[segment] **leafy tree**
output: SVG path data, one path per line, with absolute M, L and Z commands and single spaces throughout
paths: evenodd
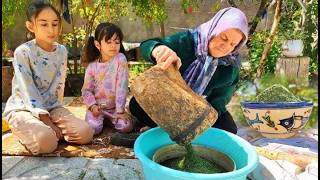
M 26 0 L 13 1 L 9 0 L 3 0 L 2 3 L 2 29 L 3 31 L 14 25 L 16 16 L 18 13 L 25 12 L 28 1 Z
M 4 31 L 5 31 L 14 25 L 16 16 L 18 13 L 25 12 L 28 1 L 26 0 L 13 1 L 9 0 L 3 0 L 2 3 L 2 36 L 4 39 Z M 3 51 L 1 52 L 5 52 L 6 48 L 7 48 L 7 44 L 5 40 L 2 40 L 2 45 Z

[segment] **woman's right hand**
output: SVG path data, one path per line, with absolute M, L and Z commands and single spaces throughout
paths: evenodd
M 96 105 L 92 105 L 91 110 L 92 113 L 94 117 L 98 117 L 100 115 L 100 111 L 98 106 Z
M 157 64 L 163 63 L 161 67 L 165 70 L 173 63 L 178 70 L 180 68 L 182 64 L 181 65 L 181 60 L 173 50 L 168 47 L 164 45 L 160 45 L 156 47 L 155 47 L 152 52 L 152 56 L 156 59 Z

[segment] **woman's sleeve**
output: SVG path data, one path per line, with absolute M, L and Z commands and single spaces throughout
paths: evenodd
M 209 96 L 208 95 L 207 100 L 217 111 L 219 116 L 227 111 L 226 106 L 230 101 L 235 91 L 236 84 L 238 83 L 239 79 L 239 71 L 237 71 L 235 75 L 231 84 L 232 85 L 227 86 L 223 86 L 213 89 Z
M 123 113 L 125 110 L 125 106 L 126 100 L 128 93 L 128 78 L 129 74 L 127 61 L 124 55 L 123 54 L 120 58 L 117 74 L 116 87 L 116 112 L 119 113 Z
M 84 79 L 84 83 L 82 89 L 82 96 L 87 107 L 88 108 L 93 105 L 96 104 L 96 100 L 94 94 L 95 83 L 94 76 L 94 69 L 93 64 L 89 64 L 86 70 L 86 71 Z
M 170 36 L 168 36 L 164 38 L 155 38 L 147 40 L 141 43 L 140 47 L 141 53 L 145 60 L 146 60 L 153 63 L 153 64 L 157 64 L 155 60 L 152 56 L 152 52 L 155 47 L 159 45 L 165 45 L 167 46 L 177 53 L 177 54 L 181 59 L 183 62 L 183 56 L 186 54 L 190 54 L 194 55 L 190 52 L 194 52 L 193 47 L 193 42 L 190 31 L 186 31 L 184 32 L 180 32 Z
M 28 54 L 27 50 L 20 48 L 19 48 L 15 51 L 14 56 L 13 64 L 15 80 L 13 86 L 18 87 L 16 88 L 20 91 L 17 92 L 19 97 L 22 98 L 23 102 L 27 109 L 31 112 L 33 116 L 39 118 L 39 114 L 50 114 L 47 110 L 43 105 L 43 99 L 38 89 L 35 85 L 34 78 L 41 78 L 39 77 L 33 77 L 34 75 L 32 73 L 30 66 L 30 57 Z

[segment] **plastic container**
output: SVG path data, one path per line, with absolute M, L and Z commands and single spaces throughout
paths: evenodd
M 148 130 L 139 136 L 134 145 L 134 151 L 137 158 L 141 161 L 144 175 L 147 180 L 222 180 L 245 180 L 248 174 L 256 168 L 258 164 L 258 157 L 254 148 L 245 140 L 233 134 L 226 131 L 215 128 L 210 128 L 205 132 L 192 141 L 192 144 L 205 146 L 221 152 L 229 156 L 236 164 L 236 170 L 231 172 L 212 174 L 190 173 L 176 170 L 163 166 L 153 161 L 152 160 L 153 156 L 157 150 L 163 147 L 174 143 L 165 131 L 158 127 Z

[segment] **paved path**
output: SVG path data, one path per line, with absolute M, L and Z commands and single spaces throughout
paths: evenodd
M 14 156 L 2 156 L 2 179 L 37 179 L 72 180 L 102 180 L 106 179 L 111 180 L 142 180 L 144 179 L 140 163 L 137 159 L 123 159 L 97 158 L 97 159 L 78 157 L 71 158 L 57 157 L 36 157 Z

